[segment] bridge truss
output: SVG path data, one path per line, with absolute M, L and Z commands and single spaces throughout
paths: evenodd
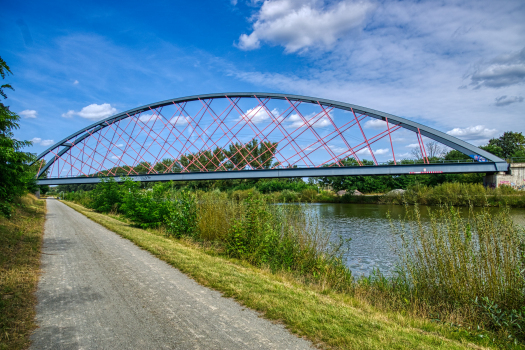
M 97 183 L 104 177 L 115 177 L 118 181 L 127 176 L 143 181 L 194 180 L 365 175 L 486 172 L 507 171 L 508 165 L 504 160 L 461 140 L 429 127 L 397 116 L 342 102 L 296 95 L 268 93 L 224 93 L 201 95 L 172 99 L 143 106 L 120 113 L 87 126 L 56 143 L 38 156 L 40 168 L 37 176 L 39 184 Z M 462 152 L 471 162 L 453 163 L 432 163 L 432 150 L 425 149 L 429 139 L 449 148 Z M 417 153 L 419 161 L 406 161 Z

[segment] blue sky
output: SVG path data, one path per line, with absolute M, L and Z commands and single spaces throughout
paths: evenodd
M 142 105 L 171 98 L 204 93 L 236 91 L 284 92 L 332 99 L 369 107 L 423 123 L 478 145 L 508 130 L 525 132 L 525 1 L 325 1 L 321 0 L 213 1 L 8 1 L 3 2 L 0 17 L 1 56 L 10 66 L 13 74 L 3 82 L 12 84 L 16 91 L 8 91 L 7 105 L 23 117 L 16 138 L 35 141 L 30 151 L 38 153 L 67 135 L 101 118 Z

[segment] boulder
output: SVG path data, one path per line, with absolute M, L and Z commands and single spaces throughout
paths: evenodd
M 341 197 L 342 196 L 346 195 L 347 193 L 347 191 L 345 190 L 340 190 L 342 191 L 338 191 L 336 194 Z
M 360 191 L 356 190 L 355 189 L 352 193 L 352 195 L 357 196 L 361 196 L 363 195 Z

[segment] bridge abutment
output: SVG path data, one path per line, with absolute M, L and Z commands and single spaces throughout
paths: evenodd
M 525 190 L 525 163 L 511 163 L 508 172 L 499 172 L 493 173 L 484 177 L 483 181 L 484 187 L 496 188 L 503 185 L 509 186 L 521 190 Z

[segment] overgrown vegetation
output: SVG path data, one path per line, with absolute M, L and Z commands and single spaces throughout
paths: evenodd
M 12 210 L 12 203 L 29 190 L 36 190 L 35 173 L 31 170 L 30 164 L 34 159 L 34 155 L 22 151 L 23 148 L 31 145 L 31 141 L 20 141 L 14 138 L 13 131 L 18 129 L 20 117 L 1 102 L 0 103 L 0 214 L 6 217 L 10 217 Z M 0 56 L 0 75 L 3 80 L 7 75 L 12 74 L 10 68 Z M 0 86 L 0 95 L 5 99 L 8 97 L 3 89 L 13 89 L 10 84 L 4 84 Z
M 92 192 L 67 193 L 65 198 L 71 200 L 102 213 L 119 214 L 137 226 L 143 228 L 161 228 L 166 235 L 178 238 L 189 237 L 197 241 L 213 243 L 227 256 L 247 261 L 255 266 L 266 267 L 274 271 L 290 271 L 311 281 L 327 283 L 334 288 L 348 286 L 351 280 L 351 274 L 342 261 L 344 247 L 341 241 L 333 245 L 329 232 L 323 230 L 315 218 L 309 217 L 302 206 L 290 205 L 273 205 L 274 200 L 262 195 L 257 191 L 238 191 L 229 196 L 219 191 L 192 193 L 173 189 L 171 183 L 158 183 L 150 189 L 142 190 L 139 183 L 129 179 L 120 184 L 110 179 L 102 181 Z M 304 192 L 303 198 L 311 198 L 310 192 Z
M 101 212 L 112 212 L 140 227 L 154 229 L 166 236 L 185 237 L 216 255 L 241 260 L 275 273 L 287 273 L 297 281 L 327 293 L 344 293 L 386 312 L 398 312 L 435 321 L 456 329 L 459 338 L 483 340 L 483 344 L 498 344 L 512 347 L 524 343 L 525 267 L 525 243 L 522 231 L 511 222 L 506 211 L 494 216 L 487 211 L 464 220 L 459 218 L 458 209 L 451 206 L 431 210 L 431 223 L 425 227 L 421 222 L 417 205 L 400 226 L 394 225 L 393 232 L 403 238 L 400 254 L 401 258 L 398 273 L 392 278 L 384 278 L 379 271 L 371 276 L 355 279 L 341 261 L 345 246 L 325 232 L 315 219 L 307 216 L 304 205 L 277 205 L 272 194 L 264 195 L 254 190 L 237 191 L 230 194 L 218 191 L 189 193 L 177 191 L 168 184 L 157 184 L 151 189 L 140 189 L 140 185 L 129 180 L 120 185 L 110 181 L 102 183 L 96 191 L 66 194 L 66 198 Z M 435 196 L 450 196 L 452 192 L 458 196 L 458 203 L 467 205 L 477 199 L 471 194 L 485 189 L 472 184 L 465 195 L 461 193 L 461 184 L 452 184 L 437 190 Z M 141 208 L 142 212 L 138 216 L 128 203 Z M 113 198 L 111 202 L 100 201 L 96 198 Z M 510 189 L 500 188 L 501 195 L 505 195 Z M 170 227 L 174 222 L 180 225 L 175 231 Z
M 40 254 L 45 216 L 45 201 L 37 200 L 33 195 L 27 195 L 12 202 L 12 214 L 10 219 L 0 216 L 0 349 L 26 349 L 29 344 L 29 335 L 36 326 L 34 321 L 36 300 L 35 292 L 37 286 L 40 261 Z
M 510 339 L 516 343 L 525 341 L 525 238 L 523 230 L 513 224 L 506 209 L 495 215 L 486 210 L 477 214 L 470 213 L 468 219 L 462 219 L 457 208 L 444 206 L 439 209 L 429 210 L 430 225 L 424 225 L 421 221 L 417 205 L 399 225 L 392 224 L 393 233 L 400 236 L 402 241 L 398 274 L 392 285 L 392 291 L 407 299 L 409 303 L 423 303 L 439 320 L 454 319 L 459 323 L 468 323 L 472 325 L 481 325 L 485 328 L 498 332 L 503 339 Z
M 445 324 L 414 316 L 404 302 L 400 303 L 401 309 L 381 306 L 381 301 L 385 302 L 386 292 L 371 294 L 370 289 L 379 290 L 379 283 L 374 283 L 371 288 L 354 282 L 355 289 L 337 292 L 322 283 L 306 284 L 296 276 L 285 271 L 273 273 L 267 269 L 257 268 L 240 260 L 229 258 L 224 254 L 219 252 L 212 246 L 185 239 L 177 240 L 166 236 L 162 229 L 140 229 L 129 225 L 122 217 L 99 214 L 67 201 L 71 207 L 111 230 L 130 240 L 193 278 L 201 284 L 222 292 L 224 296 L 232 297 L 242 304 L 260 312 L 267 318 L 284 323 L 292 332 L 309 339 L 320 348 L 333 349 L 436 349 L 495 348 L 502 345 L 512 348 L 520 348 L 511 343 L 493 342 L 493 333 L 474 330 L 462 330 Z M 378 310 L 373 304 L 377 304 L 382 309 Z
M 423 185 L 416 185 L 409 187 L 406 192 L 381 196 L 380 203 L 398 204 L 403 205 L 403 204 L 440 205 L 463 206 L 474 206 L 485 207 L 489 206 L 498 207 L 525 207 L 525 191 L 516 190 L 508 186 L 501 186 L 497 188 L 486 188 L 480 184 L 445 183 L 434 187 Z

